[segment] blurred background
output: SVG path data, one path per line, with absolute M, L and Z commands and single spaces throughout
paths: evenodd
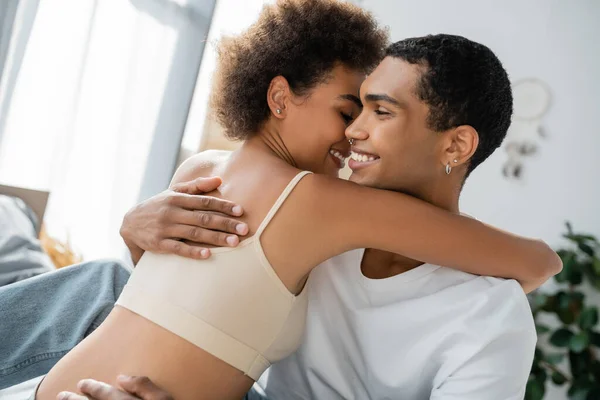
M 45 247 L 59 264 L 104 257 L 128 258 L 118 233 L 123 214 L 135 204 L 166 189 L 177 164 L 190 155 L 208 148 L 233 149 L 237 145 L 224 139 L 219 126 L 211 118 L 207 103 L 215 58 L 215 43 L 222 35 L 240 32 L 255 20 L 264 2 L 253 0 L 1 0 L 0 13 L 0 192 L 21 198 L 44 221 Z M 574 385 L 576 379 L 600 380 L 600 364 L 594 358 L 584 368 L 589 378 L 579 378 L 573 355 L 587 352 L 589 346 L 600 344 L 592 328 L 596 325 L 600 268 L 595 237 L 600 236 L 600 131 L 596 119 L 600 117 L 600 2 L 596 0 L 487 0 L 358 0 L 353 2 L 373 12 L 381 23 L 389 27 L 392 40 L 435 33 L 459 34 L 489 46 L 500 58 L 512 78 L 515 98 L 515 117 L 506 142 L 468 180 L 462 196 L 462 210 L 486 222 L 519 234 L 541 238 L 562 251 L 566 271 L 532 300 L 545 314 L 538 317 L 543 344 L 536 360 L 528 397 L 551 399 L 573 398 L 589 384 Z M 568 233 L 565 221 L 571 221 L 573 232 Z

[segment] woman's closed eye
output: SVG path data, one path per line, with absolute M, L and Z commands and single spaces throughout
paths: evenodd
M 352 115 L 346 114 L 342 112 L 340 113 L 342 117 L 345 122 L 346 125 L 349 125 L 354 119 Z

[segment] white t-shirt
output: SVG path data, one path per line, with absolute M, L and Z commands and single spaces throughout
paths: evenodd
M 322 400 L 351 399 L 522 400 L 532 362 L 536 339 L 535 327 L 527 299 L 518 282 L 474 275 L 427 264 L 393 277 L 377 280 L 366 278 L 359 269 L 364 250 L 356 250 L 337 256 L 315 269 L 308 280 L 309 306 L 304 342 L 296 353 L 270 368 L 259 382 L 271 400 L 314 399 Z

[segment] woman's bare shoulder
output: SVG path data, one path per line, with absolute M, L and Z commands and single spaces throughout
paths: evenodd
M 208 177 L 217 175 L 220 168 L 229 158 L 232 152 L 220 150 L 206 150 L 190 157 L 183 162 L 176 171 L 172 180 L 172 183 L 176 183 L 189 181 L 199 177 Z

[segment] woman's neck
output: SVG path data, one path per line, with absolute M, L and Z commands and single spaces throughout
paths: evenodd
M 271 128 L 266 127 L 260 131 L 253 137 L 247 140 L 245 145 L 252 148 L 265 150 L 294 167 L 299 168 L 295 160 L 278 131 Z

